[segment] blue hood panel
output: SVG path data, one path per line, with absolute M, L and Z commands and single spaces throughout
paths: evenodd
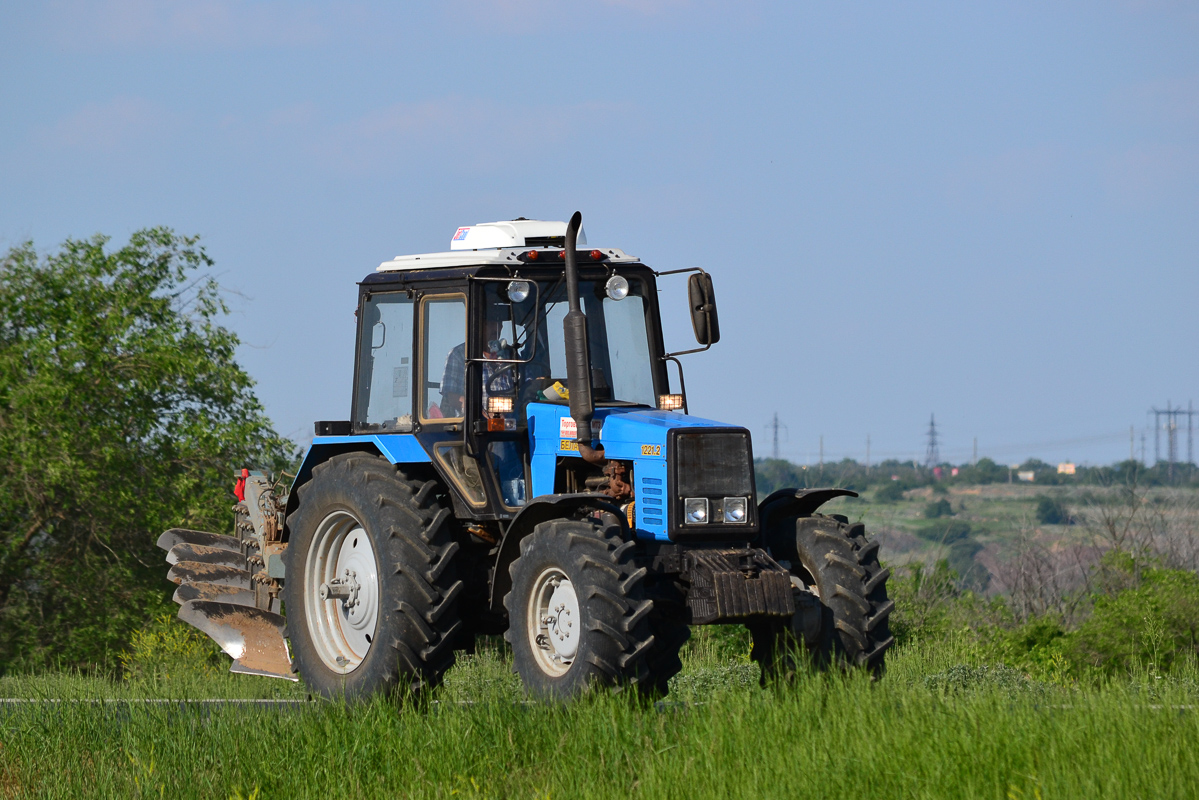
M 667 540 L 666 525 L 667 497 L 666 441 L 668 431 L 681 428 L 718 428 L 741 427 L 678 413 L 645 408 L 597 408 L 592 425 L 593 439 L 603 444 L 607 458 L 634 461 L 635 525 L 639 537 Z M 557 457 L 579 457 L 577 449 L 571 449 L 575 441 L 575 427 L 566 405 L 532 403 L 527 406 L 530 442 L 533 497 L 553 493 Z

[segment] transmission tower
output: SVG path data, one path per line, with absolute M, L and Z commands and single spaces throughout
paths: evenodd
M 1193 419 L 1198 412 L 1194 411 L 1190 402 L 1185 410 L 1180 407 L 1174 407 L 1168 400 L 1166 410 L 1153 408 L 1149 411 L 1155 415 L 1155 463 L 1161 462 L 1161 432 L 1166 431 L 1167 447 L 1167 460 L 1168 478 L 1173 479 L 1174 466 L 1179 460 L 1177 436 L 1179 429 L 1179 418 L 1186 417 L 1187 443 L 1187 463 L 1194 463 L 1193 442 Z
M 789 434 L 789 430 L 785 424 L 780 422 L 777 412 L 774 412 L 772 421 L 765 426 L 772 431 L 773 440 L 772 457 L 776 460 L 780 459 L 779 442 L 779 434 L 780 428 Z
M 940 463 L 938 443 L 938 436 L 935 421 L 935 415 L 930 414 L 930 422 L 929 429 L 927 434 L 928 440 L 925 459 L 925 465 L 927 469 L 932 470 L 936 465 Z

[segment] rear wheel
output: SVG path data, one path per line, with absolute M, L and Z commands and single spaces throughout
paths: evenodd
M 514 668 L 529 694 L 543 698 L 567 699 L 582 694 L 595 685 L 621 685 L 648 686 L 646 656 L 654 642 L 648 620 L 653 604 L 644 594 L 645 568 L 636 568 L 632 560 L 633 543 L 622 540 L 619 526 L 591 518 L 582 520 L 557 520 L 541 523 L 520 544 L 520 555 L 511 565 L 512 588 L 505 600 L 510 622 L 506 637 L 514 652 Z
M 749 625 L 753 639 L 752 658 L 762 666 L 763 678 L 791 676 L 805 652 L 818 668 L 839 667 L 863 667 L 879 678 L 884 670 L 884 654 L 894 641 L 890 634 L 888 619 L 895 604 L 887 597 L 886 582 L 890 573 L 878 561 L 878 542 L 867 540 L 864 525 L 829 516 L 818 515 L 783 520 L 767 538 L 770 554 L 779 562 L 789 562 L 794 583 L 802 584 L 797 594 L 797 613 L 787 623 L 758 623 Z
M 453 644 L 461 626 L 456 603 L 462 586 L 455 573 L 454 556 L 459 546 L 450 536 L 449 512 L 438 502 L 436 481 L 405 476 L 383 458 L 361 453 L 340 455 L 314 468 L 312 480 L 298 488 L 298 508 L 288 519 L 290 538 L 285 557 L 287 576 L 283 591 L 294 664 L 309 687 L 327 697 L 363 698 L 400 689 L 416 690 L 437 684 L 454 661 Z

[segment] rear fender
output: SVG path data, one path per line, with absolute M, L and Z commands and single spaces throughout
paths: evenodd
M 511 577 L 508 570 L 510 565 L 519 555 L 520 541 L 540 523 L 556 519 L 564 519 L 582 516 L 585 512 L 608 511 L 614 513 L 627 533 L 627 521 L 623 512 L 606 495 L 587 493 L 577 494 L 552 494 L 533 498 L 514 518 L 501 539 L 495 560 L 490 599 L 490 607 L 493 612 L 502 614 L 504 610 L 503 599 L 511 589 Z
M 801 489 L 789 488 L 773 492 L 759 504 L 759 518 L 762 531 L 768 531 L 777 520 L 789 517 L 809 517 L 822 505 L 830 500 L 843 496 L 858 497 L 858 493 L 845 489 Z
M 296 489 L 311 479 L 312 469 L 338 455 L 351 452 L 365 452 L 386 457 L 393 464 L 430 463 L 431 458 L 413 434 L 382 434 L 380 435 L 316 436 L 304 457 L 297 475 L 290 488 L 286 510 L 289 516 L 296 507 Z

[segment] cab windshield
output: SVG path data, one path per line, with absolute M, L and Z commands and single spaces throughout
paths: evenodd
M 619 301 L 611 299 L 604 290 L 605 281 L 581 280 L 579 286 L 582 309 L 587 318 L 594 401 L 626 403 L 654 406 L 656 401 L 647 318 L 646 284 L 630 275 L 628 295 Z M 511 303 L 502 296 L 504 283 L 489 283 L 486 289 L 488 316 L 500 324 L 491 326 L 484 358 L 511 358 L 529 362 L 515 365 L 524 399 L 538 399 L 538 394 L 557 381 L 568 388 L 563 322 L 568 309 L 565 280 L 539 282 L 538 289 L 520 303 Z M 485 381 L 484 393 L 496 389 L 496 380 Z

